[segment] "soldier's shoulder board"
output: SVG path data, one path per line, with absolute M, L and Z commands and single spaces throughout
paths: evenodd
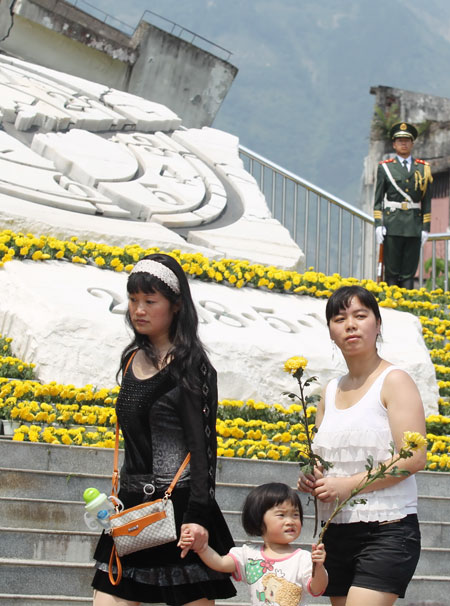
M 415 162 L 423 165 L 429 165 L 429 162 L 416 158 L 415 157 Z
M 394 158 L 390 158 L 390 159 L 383 160 L 378 163 L 381 164 L 396 162 Z

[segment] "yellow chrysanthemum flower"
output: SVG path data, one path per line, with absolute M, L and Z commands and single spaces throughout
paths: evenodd
M 427 439 L 423 435 L 418 432 L 413 432 L 405 431 L 403 437 L 403 447 L 409 450 L 416 451 L 427 447 Z
M 304 370 L 307 365 L 308 361 L 305 357 L 301 356 L 293 356 L 286 361 L 284 365 L 284 371 L 289 373 L 294 374 L 297 370 L 302 369 Z

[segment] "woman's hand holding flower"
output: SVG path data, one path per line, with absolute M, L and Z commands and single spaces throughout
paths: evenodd
M 352 491 L 355 487 L 355 481 L 353 477 L 333 477 L 327 476 L 316 480 L 312 494 L 323 502 L 328 503 L 337 501 L 341 502 L 350 497 Z

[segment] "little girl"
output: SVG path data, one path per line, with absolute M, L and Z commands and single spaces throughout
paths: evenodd
M 327 585 L 328 577 L 324 564 L 326 554 L 323 544 L 312 545 L 312 553 L 296 548 L 292 544 L 300 535 L 303 518 L 303 511 L 298 494 L 285 483 L 268 483 L 252 489 L 245 500 L 242 515 L 242 525 L 249 536 L 261 536 L 264 542 L 263 546 L 244 545 L 240 547 L 233 547 L 227 555 L 221 556 L 208 545 L 197 551 L 198 555 L 207 566 L 216 571 L 232 573 L 234 580 L 246 582 L 250 586 L 252 605 L 268 604 L 282 606 L 302 606 L 307 604 L 307 595 L 318 597 L 323 593 Z M 178 545 L 182 549 L 181 557 L 185 556 L 194 541 L 187 527 L 182 533 Z

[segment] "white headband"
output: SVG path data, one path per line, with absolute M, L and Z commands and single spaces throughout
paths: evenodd
M 180 294 L 180 287 L 178 278 L 173 271 L 163 264 L 153 260 L 145 259 L 138 262 L 131 271 L 131 274 L 140 272 L 143 273 L 148 273 L 156 277 L 166 284 L 176 295 Z

